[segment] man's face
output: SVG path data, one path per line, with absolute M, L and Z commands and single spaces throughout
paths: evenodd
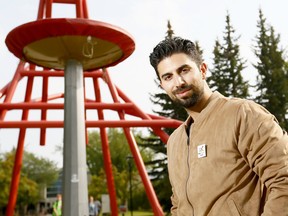
M 59 194 L 58 193 L 57 198 L 58 200 L 62 200 L 62 196 Z
M 199 68 L 193 60 L 187 55 L 183 53 L 177 53 L 160 61 L 157 68 L 159 75 L 162 88 L 166 91 L 170 98 L 175 102 L 187 108 L 195 106 L 202 96 L 204 92 L 204 83 L 206 72 L 206 65 L 203 63 Z

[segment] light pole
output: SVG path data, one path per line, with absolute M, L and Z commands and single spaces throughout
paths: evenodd
M 130 201 L 130 208 L 131 216 L 133 216 L 133 206 L 132 191 L 132 162 L 133 156 L 129 155 L 126 158 L 128 163 L 129 179 L 129 185 Z

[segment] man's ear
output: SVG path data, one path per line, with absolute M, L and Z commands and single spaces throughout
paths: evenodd
M 206 80 L 207 68 L 207 64 L 203 62 L 200 67 L 200 70 L 202 75 L 202 79 L 205 80 Z

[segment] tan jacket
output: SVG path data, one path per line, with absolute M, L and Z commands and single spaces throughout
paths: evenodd
M 207 106 L 199 115 L 195 121 L 190 118 L 178 128 L 174 132 L 170 137 L 167 147 L 169 175 L 173 191 L 171 212 L 173 216 L 274 216 L 288 216 L 288 135 L 281 129 L 272 115 L 262 107 L 248 100 L 226 98 L 215 91 L 211 97 Z M 191 126 L 188 139 L 186 129 L 189 122 L 193 122 Z M 264 190 L 262 182 L 265 186 Z

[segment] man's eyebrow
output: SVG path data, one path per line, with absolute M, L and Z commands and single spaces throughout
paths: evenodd
M 180 72 L 185 68 L 189 68 L 190 70 L 191 66 L 187 64 L 184 64 L 182 65 L 175 70 L 179 73 Z
M 189 68 L 190 70 L 191 66 L 187 64 L 184 64 L 182 65 L 176 69 L 177 73 L 179 73 L 185 68 Z M 162 75 L 161 74 L 161 78 L 162 78 L 168 75 L 173 74 L 171 73 L 173 72 L 169 71 L 167 72 Z

